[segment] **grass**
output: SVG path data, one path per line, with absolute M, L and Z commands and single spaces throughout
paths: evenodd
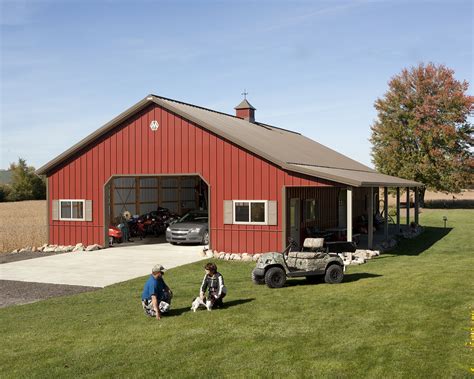
M 38 200 L 36 201 L 6 202 L 0 204 L 0 253 L 8 252 L 29 246 L 40 246 L 47 242 L 46 200 Z
M 0 377 L 142 377 L 156 375 L 167 377 L 207 377 L 212 375 L 224 377 L 303 377 L 312 376 L 335 377 L 468 377 L 473 353 L 465 346 L 469 343 L 474 290 L 472 278 L 474 211 L 449 210 L 441 212 L 429 210 L 421 214 L 421 223 L 427 226 L 425 233 L 417 240 L 403 242 L 396 252 L 382 256 L 363 265 L 349 268 L 344 282 L 338 285 L 308 285 L 302 280 L 291 280 L 285 288 L 276 290 L 253 285 L 249 279 L 253 264 L 218 261 L 219 270 L 224 276 L 229 290 L 226 309 L 193 313 L 188 310 L 192 299 L 196 295 L 202 276 L 202 262 L 167 271 L 166 280 L 175 293 L 172 314 L 158 321 L 144 316 L 138 301 L 145 277 L 93 292 L 62 298 L 51 299 L 33 304 L 0 309 L 1 356 Z M 446 213 L 450 229 L 444 229 L 442 218 Z

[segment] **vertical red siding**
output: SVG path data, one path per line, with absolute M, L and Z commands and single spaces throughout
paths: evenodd
M 100 138 L 93 144 L 57 168 L 49 177 L 49 189 L 50 201 L 65 198 L 87 199 L 93 201 L 93 222 L 50 221 L 50 242 L 59 244 L 88 243 L 103 243 L 104 218 L 103 211 L 103 186 L 113 174 L 200 174 L 211 188 L 210 209 L 211 247 L 220 251 L 253 253 L 280 249 L 283 218 L 282 186 L 332 186 L 330 182 L 310 178 L 295 174 L 289 173 L 195 124 L 154 105 L 150 105 L 147 109 L 132 117 L 107 135 Z M 278 204 L 278 226 L 223 225 L 223 200 L 276 200 Z M 152 120 L 157 120 L 160 126 L 154 133 L 149 127 Z

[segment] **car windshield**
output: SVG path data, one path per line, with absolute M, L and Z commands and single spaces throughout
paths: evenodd
M 208 217 L 206 214 L 200 213 L 196 213 L 190 212 L 183 216 L 178 222 L 180 223 L 184 222 L 188 222 L 207 223 L 208 221 Z

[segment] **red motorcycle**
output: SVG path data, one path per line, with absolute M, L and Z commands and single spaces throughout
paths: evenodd
M 109 242 L 109 243 L 111 246 L 115 243 L 121 243 L 123 237 L 122 232 L 118 227 L 111 225 L 108 230 Z
M 142 217 L 137 218 L 133 217 L 128 221 L 128 225 L 130 237 L 138 237 L 141 239 L 145 237 L 146 233 L 144 221 Z

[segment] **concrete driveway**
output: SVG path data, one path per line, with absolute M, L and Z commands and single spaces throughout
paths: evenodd
M 97 287 L 104 287 L 116 283 L 125 281 L 148 274 L 156 263 L 160 263 L 167 269 L 194 262 L 204 259 L 199 253 L 204 246 L 191 246 L 173 245 L 166 243 L 134 245 L 114 247 L 102 250 L 88 252 L 68 253 L 8 263 L 0 265 L 0 280 L 9 280 L 29 282 L 75 285 Z

